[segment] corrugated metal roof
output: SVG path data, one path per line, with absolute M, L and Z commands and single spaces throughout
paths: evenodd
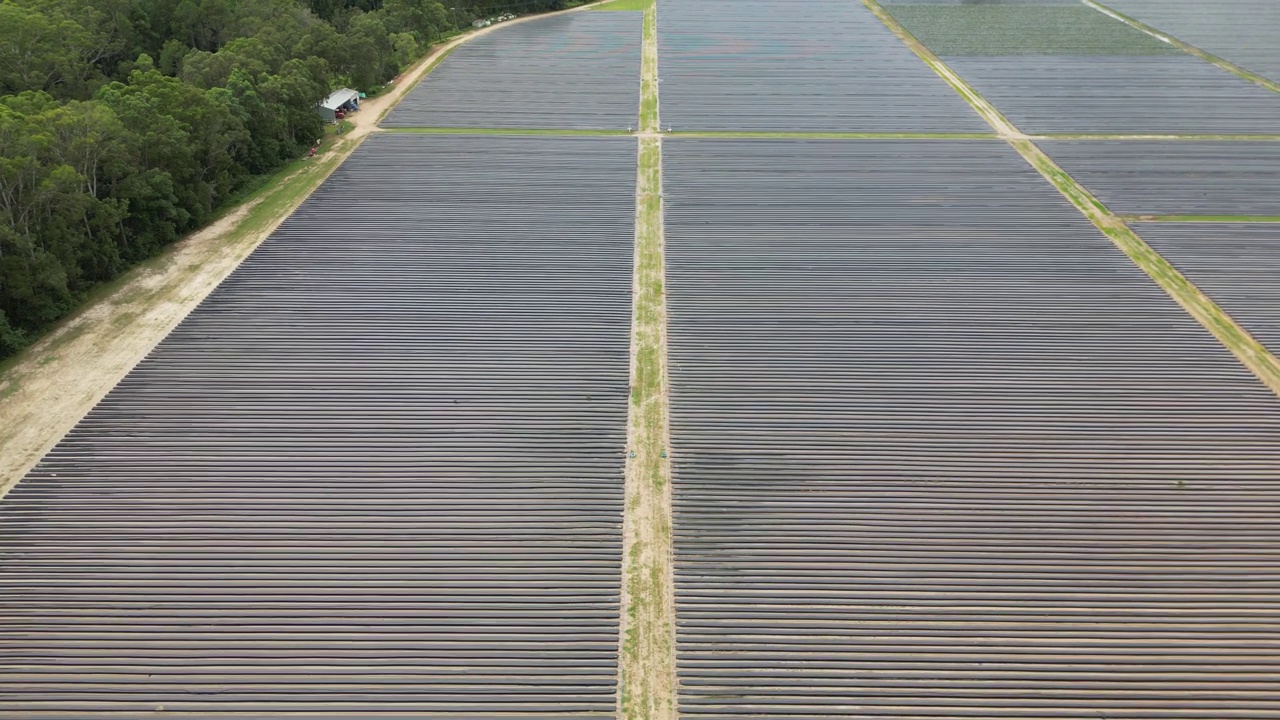
M 381 124 L 387 127 L 556 128 L 624 130 L 638 125 L 642 13 L 624 12 L 583 12 L 532 20 L 496 30 L 460 46 L 411 91 Z
M 1106 0 L 1103 5 L 1123 13 L 1169 35 L 1280 83 L 1280 44 L 1277 40 L 1277 31 L 1280 27 L 1280 3 L 1271 0 L 1121 0 Z
M 1038 141 L 1038 145 L 1064 169 L 1115 212 L 1131 214 L 1218 215 L 1280 215 L 1280 143 L 1259 141 Z
M 635 139 L 629 138 L 373 135 L 312 197 L 101 402 L 0 505 L 0 716 L 17 719 L 47 710 L 84 720 L 111 711 L 302 713 L 446 712 L 451 716 L 613 717 L 615 699 L 635 201 Z
M 779 3 L 767 0 L 659 0 L 658 20 L 659 65 L 663 127 L 686 130 L 839 131 L 884 132 L 990 132 L 990 128 L 957 93 L 920 60 L 860 3 L 841 0 Z
M 944 61 L 1023 132 L 1036 133 L 1230 134 L 1280 134 L 1280 96 L 1192 56 L 1020 56 L 1006 57 L 942 57 Z
M 1110 718 L 1275 718 L 1280 713 L 1280 402 L 1004 143 L 985 141 L 739 141 L 671 138 L 664 145 L 678 643 L 682 714 L 686 717 Z
M 1132 226 L 1145 240 L 1246 329 L 1275 354 L 1280 354 L 1280 223 L 1136 223 Z
M 336 110 L 345 103 L 353 99 L 359 98 L 359 92 L 349 88 L 345 88 L 332 92 L 321 104 L 322 107 L 332 110 Z

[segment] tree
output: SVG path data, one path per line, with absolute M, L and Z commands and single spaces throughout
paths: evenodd
M 387 18 L 386 27 L 394 33 L 412 33 L 418 42 L 431 42 L 439 38 L 449 26 L 447 12 L 441 3 L 430 0 L 384 0 L 383 9 Z
M 66 93 L 68 83 L 82 74 L 75 46 L 82 44 L 86 31 L 78 23 L 59 16 L 46 14 L 10 3 L 0 3 L 0 90 L 4 93 L 18 93 L 29 90 Z
M 402 68 L 409 66 L 420 54 L 419 44 L 412 33 L 397 33 L 390 36 L 393 49 L 393 59 L 397 67 Z
M 153 254 L 199 224 L 255 177 L 269 173 L 305 152 L 324 130 L 314 105 L 335 87 L 373 88 L 393 77 L 453 25 L 445 6 L 433 0 L 0 0 L 0 356 L 12 352 L 66 312 L 92 287 Z M 469 0 L 458 16 L 494 14 L 507 0 Z M 536 0 L 550 7 L 561 0 Z

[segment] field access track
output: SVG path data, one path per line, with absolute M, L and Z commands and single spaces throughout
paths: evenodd
M 1280 134 L 1280 95 L 1173 47 L 1103 13 L 1083 5 L 992 3 L 930 5 L 885 3 L 888 12 L 1024 133 L 1180 134 Z
M 1280 353 L 1280 223 L 1135 223 L 1134 228 L 1146 241 L 1276 355 Z
M 82 720 L 110 711 L 188 713 L 241 711 L 261 719 L 277 713 L 447 713 L 451 716 L 614 717 L 636 178 L 634 138 L 381 135 L 370 137 L 309 200 L 98 405 L 0 505 L 0 717 L 15 720 L 47 711 Z
M 1151 27 L 1276 82 L 1280 82 L 1280 44 L 1277 40 L 1277 31 L 1280 27 L 1280 3 L 1270 0 L 1103 0 L 1103 5 L 1144 23 Z
M 947 57 L 941 58 L 1020 129 L 1030 133 L 1223 134 L 1280 134 L 1280 96 L 1190 55 L 1146 57 L 1055 57 L 1051 56 Z
M 1280 402 L 1005 144 L 988 141 L 752 141 L 669 138 L 664 147 L 678 643 L 682 714 L 688 718 L 771 717 L 1023 718 L 1174 717 L 1191 720 L 1278 717 L 1280 623 Z
M 577 12 L 553 17 L 535 19 L 504 27 L 461 45 L 414 88 L 381 124 L 387 128 L 427 127 L 627 130 L 638 126 L 642 17 L 640 12 Z
M 990 128 L 954 91 L 856 0 L 814 0 L 807 2 L 779 2 L 768 0 L 658 0 L 658 35 L 663 127 L 679 131 L 772 131 L 990 133 Z
M 1233 215 L 1280 216 L 1280 142 L 1258 141 L 1042 141 L 1036 142 L 1053 160 L 1114 212 L 1125 214 L 1170 215 Z

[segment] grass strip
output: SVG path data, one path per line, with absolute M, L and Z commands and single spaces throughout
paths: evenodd
M 628 720 L 675 718 L 674 600 L 673 595 L 671 501 L 666 350 L 666 322 L 662 228 L 661 165 L 661 138 L 640 138 L 637 198 L 636 235 L 629 443 L 626 479 L 625 553 L 623 563 L 625 616 L 621 619 L 620 716 Z
M 659 107 L 658 71 L 656 5 L 651 5 L 645 11 L 643 17 L 643 33 L 641 67 L 640 128 L 643 132 L 660 132 Z
M 899 24 L 874 0 L 863 0 L 864 4 L 927 64 L 950 84 L 1034 167 L 1048 180 L 1127 256 L 1224 345 L 1271 390 L 1280 395 L 1280 361 L 1130 228 L 1123 219 L 1112 212 L 1059 166 L 951 69 Z
M 626 463 L 622 605 L 624 610 L 620 623 L 619 717 L 625 720 L 673 720 L 676 716 L 676 687 L 671 475 L 669 449 L 668 392 L 661 172 L 662 138 L 658 133 L 656 6 L 645 9 L 642 65 L 641 126 L 643 133 L 638 139 L 636 231 L 633 307 L 631 389 L 628 426 L 628 458 Z
M 959 94 L 993 127 L 999 138 L 1025 137 L 1013 124 L 946 65 L 919 40 L 894 18 L 875 0 L 862 0 L 864 5 Z
M 1223 58 L 1180 40 L 1136 19 L 1126 15 L 1093 0 L 1083 0 L 1084 5 L 1142 31 L 1183 51 L 1215 65 L 1241 78 L 1266 88 L 1274 92 L 1280 93 L 1280 84 L 1270 79 L 1241 67 Z
M 654 0 L 613 0 L 592 8 L 595 11 L 641 11 L 648 12 L 654 5 Z

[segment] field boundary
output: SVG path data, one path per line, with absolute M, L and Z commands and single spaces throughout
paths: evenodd
M 875 0 L 862 0 L 863 4 L 873 13 L 923 61 L 960 93 L 989 124 L 1033 167 L 1051 183 L 1133 262 L 1232 353 L 1268 388 L 1280 396 L 1280 361 L 1264 346 L 1129 227 L 1121 216 L 1115 214 L 1056 163 L 964 80 L 898 22 Z
M 1241 78 L 1280 94 L 1280 84 L 1270 79 L 1239 66 L 1219 56 L 1215 55 L 1122 13 L 1092 0 L 1081 0 L 1084 5 L 1153 37 L 1214 65 Z
M 626 720 L 673 720 L 677 713 L 672 526 L 672 494 L 670 449 L 662 182 L 662 137 L 659 131 L 659 104 L 657 76 L 656 3 L 644 11 L 640 127 L 637 140 L 637 194 L 630 403 L 628 425 L 628 456 L 625 472 L 624 549 L 622 561 L 622 613 L 620 621 L 618 716 Z

